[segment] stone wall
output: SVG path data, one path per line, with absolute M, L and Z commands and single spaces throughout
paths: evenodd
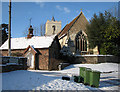
M 44 49 L 46 48 L 42 49 L 39 49 L 39 53 L 40 51 L 38 58 L 39 62 L 38 60 L 39 64 L 37 65 L 39 65 L 39 69 L 44 70 L 48 70 L 48 66 L 49 58 L 49 49 L 48 48 Z
M 115 56 L 109 55 L 80 55 L 76 56 L 75 64 L 76 63 L 89 63 L 93 64 L 100 63 L 109 62 L 118 63 L 120 59 L 120 58 Z
M 61 62 L 61 60 L 59 60 L 59 55 L 60 51 L 58 50 L 60 50 L 59 46 L 56 46 L 58 45 L 53 42 L 52 46 L 48 49 L 49 48 L 43 49 L 39 49 L 39 53 L 40 52 L 38 59 L 39 57 L 38 61 L 39 59 L 39 69 L 42 70 L 57 70 L 58 68 L 58 66 Z
M 18 53 L 23 53 L 25 49 L 20 49 L 16 50 L 11 50 L 11 53 L 15 53 L 20 52 Z M 1 53 L 2 56 L 8 56 L 8 50 L 2 50 Z
M 57 38 L 53 41 L 53 42 L 50 48 L 49 49 L 49 70 L 57 70 L 58 69 L 58 65 L 62 62 L 59 58 L 60 58 L 60 51 L 61 47 L 59 42 Z
M 0 62 L 0 70 L 3 70 L 1 71 L 0 72 L 7 72 L 17 70 L 26 70 L 27 68 L 27 58 L 21 57 L 14 57 L 2 56 L 4 57 L 0 57 L 1 58 L 2 58 Z

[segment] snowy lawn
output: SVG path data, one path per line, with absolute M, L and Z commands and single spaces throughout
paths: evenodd
M 118 90 L 118 88 L 120 85 L 120 79 L 118 77 L 118 64 L 112 63 L 102 63 L 100 64 L 74 64 L 67 67 L 63 70 L 59 71 L 51 71 L 33 70 L 22 70 L 14 71 L 6 73 L 2 73 L 2 89 L 5 90 L 100 90 Z M 98 70 L 98 71 L 102 72 L 100 78 L 100 84 L 99 88 L 95 88 L 88 86 L 83 85 L 85 84 L 79 83 L 75 83 L 72 76 L 75 75 L 79 75 L 79 67 L 82 67 L 80 66 L 90 68 L 94 70 Z M 62 80 L 62 76 L 67 76 L 71 77 L 71 79 L 70 81 Z

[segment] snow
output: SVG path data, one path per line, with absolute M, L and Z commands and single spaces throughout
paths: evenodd
M 79 71 L 78 73 L 79 70 L 79 67 L 83 67 L 92 68 L 90 69 L 102 72 L 109 72 L 116 71 L 114 72 L 118 71 L 118 64 L 114 63 L 103 63 L 99 64 L 74 64 L 65 68 L 63 71 L 65 73 L 69 73 L 67 72 L 74 74 L 79 75 Z
M 6 64 L 0 64 L 0 66 L 6 66 Z
M 60 38 L 59 36 L 59 40 L 65 36 L 67 34 L 63 34 Z
M 97 55 L 89 54 L 87 55 L 74 55 L 79 57 L 80 56 L 114 56 L 112 55 Z
M 6 63 L 6 65 L 21 65 L 23 64 L 11 63 Z
M 4 66 L 11 65 L 23 65 L 23 64 L 11 63 L 8 63 L 4 64 L 0 64 L 0 66 Z
M 118 64 L 114 63 L 102 63 L 100 64 L 74 64 L 67 67 L 63 70 L 59 71 L 55 71 L 37 70 L 21 70 L 15 71 L 4 73 L 2 73 L 2 89 L 5 90 L 98 90 L 96 91 L 105 90 L 118 90 L 118 85 L 120 85 L 120 79 L 118 77 Z M 84 67 L 88 67 L 94 69 L 92 70 L 97 70 L 102 72 L 100 78 L 100 84 L 99 88 L 95 88 L 88 86 L 86 86 L 82 83 L 75 83 L 72 76 L 77 75 L 79 75 L 79 67 L 82 67 L 80 66 Z M 71 80 L 69 81 L 60 79 L 63 77 L 61 76 L 67 76 L 71 77 Z M 109 73 L 110 72 L 112 73 Z
M 33 37 L 28 39 L 25 37 L 15 38 L 11 38 L 11 49 L 24 49 L 28 47 L 30 45 L 34 47 L 35 48 L 48 48 L 52 43 L 55 36 L 56 35 L 51 35 L 53 36 L 33 36 Z M 8 39 L 0 48 L 1 49 L 8 49 Z

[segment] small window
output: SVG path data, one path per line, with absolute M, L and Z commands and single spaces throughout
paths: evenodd
M 55 34 L 55 25 L 52 26 L 53 30 L 53 34 Z

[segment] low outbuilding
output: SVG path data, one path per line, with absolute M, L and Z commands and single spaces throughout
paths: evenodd
M 34 30 L 32 28 L 30 29 L 29 27 L 29 33 L 27 37 L 13 38 L 11 38 L 11 51 L 12 55 L 15 55 L 27 57 L 27 63 L 28 69 L 35 69 L 50 70 L 57 69 L 60 62 L 59 58 L 60 52 L 61 47 L 57 36 L 56 35 L 46 36 L 33 36 L 33 32 L 30 30 Z M 2 52 L 2 56 L 8 56 L 8 39 L 0 48 L 0 49 Z

